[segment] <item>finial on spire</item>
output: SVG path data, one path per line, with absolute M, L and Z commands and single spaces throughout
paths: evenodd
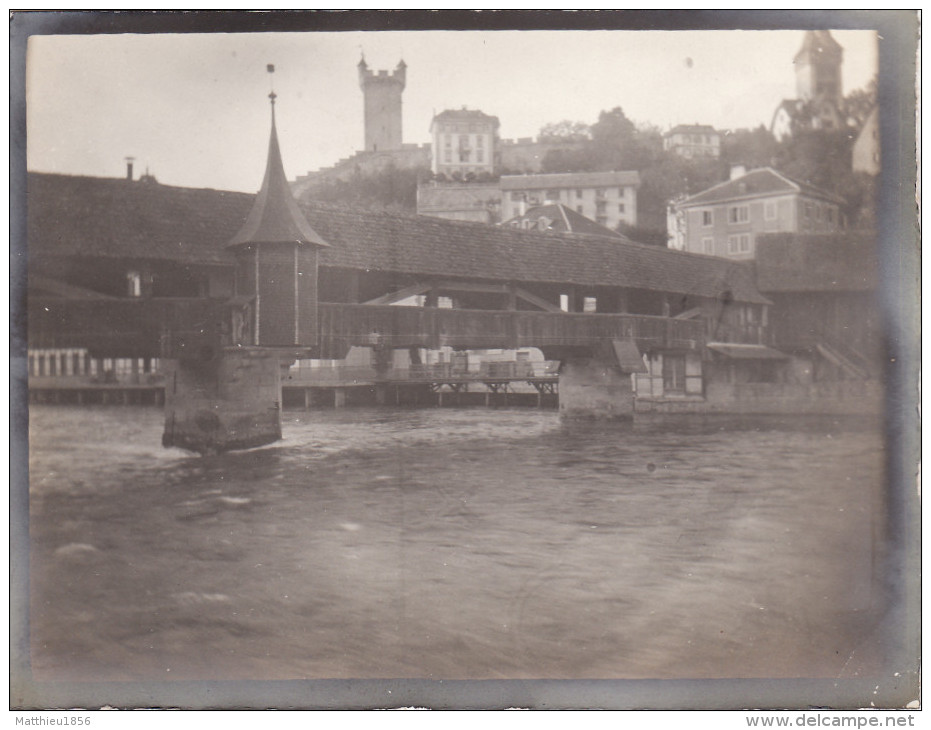
M 274 91 L 273 79 L 273 75 L 275 71 L 275 67 L 274 64 L 267 64 L 267 71 L 270 75 L 270 91 L 269 98 L 273 107 L 275 103 L 277 96 Z

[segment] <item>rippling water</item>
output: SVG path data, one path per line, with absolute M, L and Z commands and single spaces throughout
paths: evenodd
M 157 409 L 38 407 L 30 408 L 31 658 L 36 677 L 49 679 L 492 678 L 565 678 L 853 676 L 878 661 L 874 629 L 879 610 L 878 567 L 883 539 L 882 442 L 875 425 L 858 421 L 679 417 L 631 424 L 563 423 L 555 412 L 514 409 L 337 410 L 285 414 L 285 440 L 269 448 L 205 458 L 160 448 L 162 413 Z

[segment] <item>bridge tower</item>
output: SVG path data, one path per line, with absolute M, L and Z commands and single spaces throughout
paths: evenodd
M 406 84 L 406 65 L 402 58 L 391 75 L 386 70 L 371 71 L 363 56 L 358 65 L 359 82 L 364 98 L 364 115 L 365 151 L 383 151 L 396 150 L 402 148 L 402 94 Z
M 204 453 L 258 447 L 281 439 L 281 369 L 297 358 L 308 357 L 318 342 L 317 305 L 318 250 L 328 245 L 307 221 L 293 197 L 284 172 L 275 123 L 275 92 L 271 92 L 271 130 L 265 176 L 247 220 L 226 247 L 235 256 L 234 297 L 217 309 L 214 320 L 187 327 L 191 337 L 173 337 L 167 355 L 165 426 L 162 444 Z

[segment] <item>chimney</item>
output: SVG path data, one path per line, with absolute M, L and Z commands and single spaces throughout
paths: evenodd
M 134 157 L 127 157 L 125 158 L 127 165 L 127 170 L 126 177 L 127 181 L 133 181 L 133 167 Z
M 730 176 L 729 180 L 734 180 L 745 175 L 747 171 L 745 165 L 741 164 L 731 165 Z

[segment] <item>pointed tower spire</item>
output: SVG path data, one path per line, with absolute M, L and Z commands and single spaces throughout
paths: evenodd
M 271 130 L 266 169 L 262 185 L 244 225 L 227 245 L 231 247 L 254 243 L 287 242 L 325 247 L 329 246 L 308 222 L 294 199 L 283 168 L 275 121 L 275 101 L 277 96 L 273 89 L 269 95 L 271 106 Z M 270 64 L 268 68 L 269 73 L 274 73 L 274 66 Z

